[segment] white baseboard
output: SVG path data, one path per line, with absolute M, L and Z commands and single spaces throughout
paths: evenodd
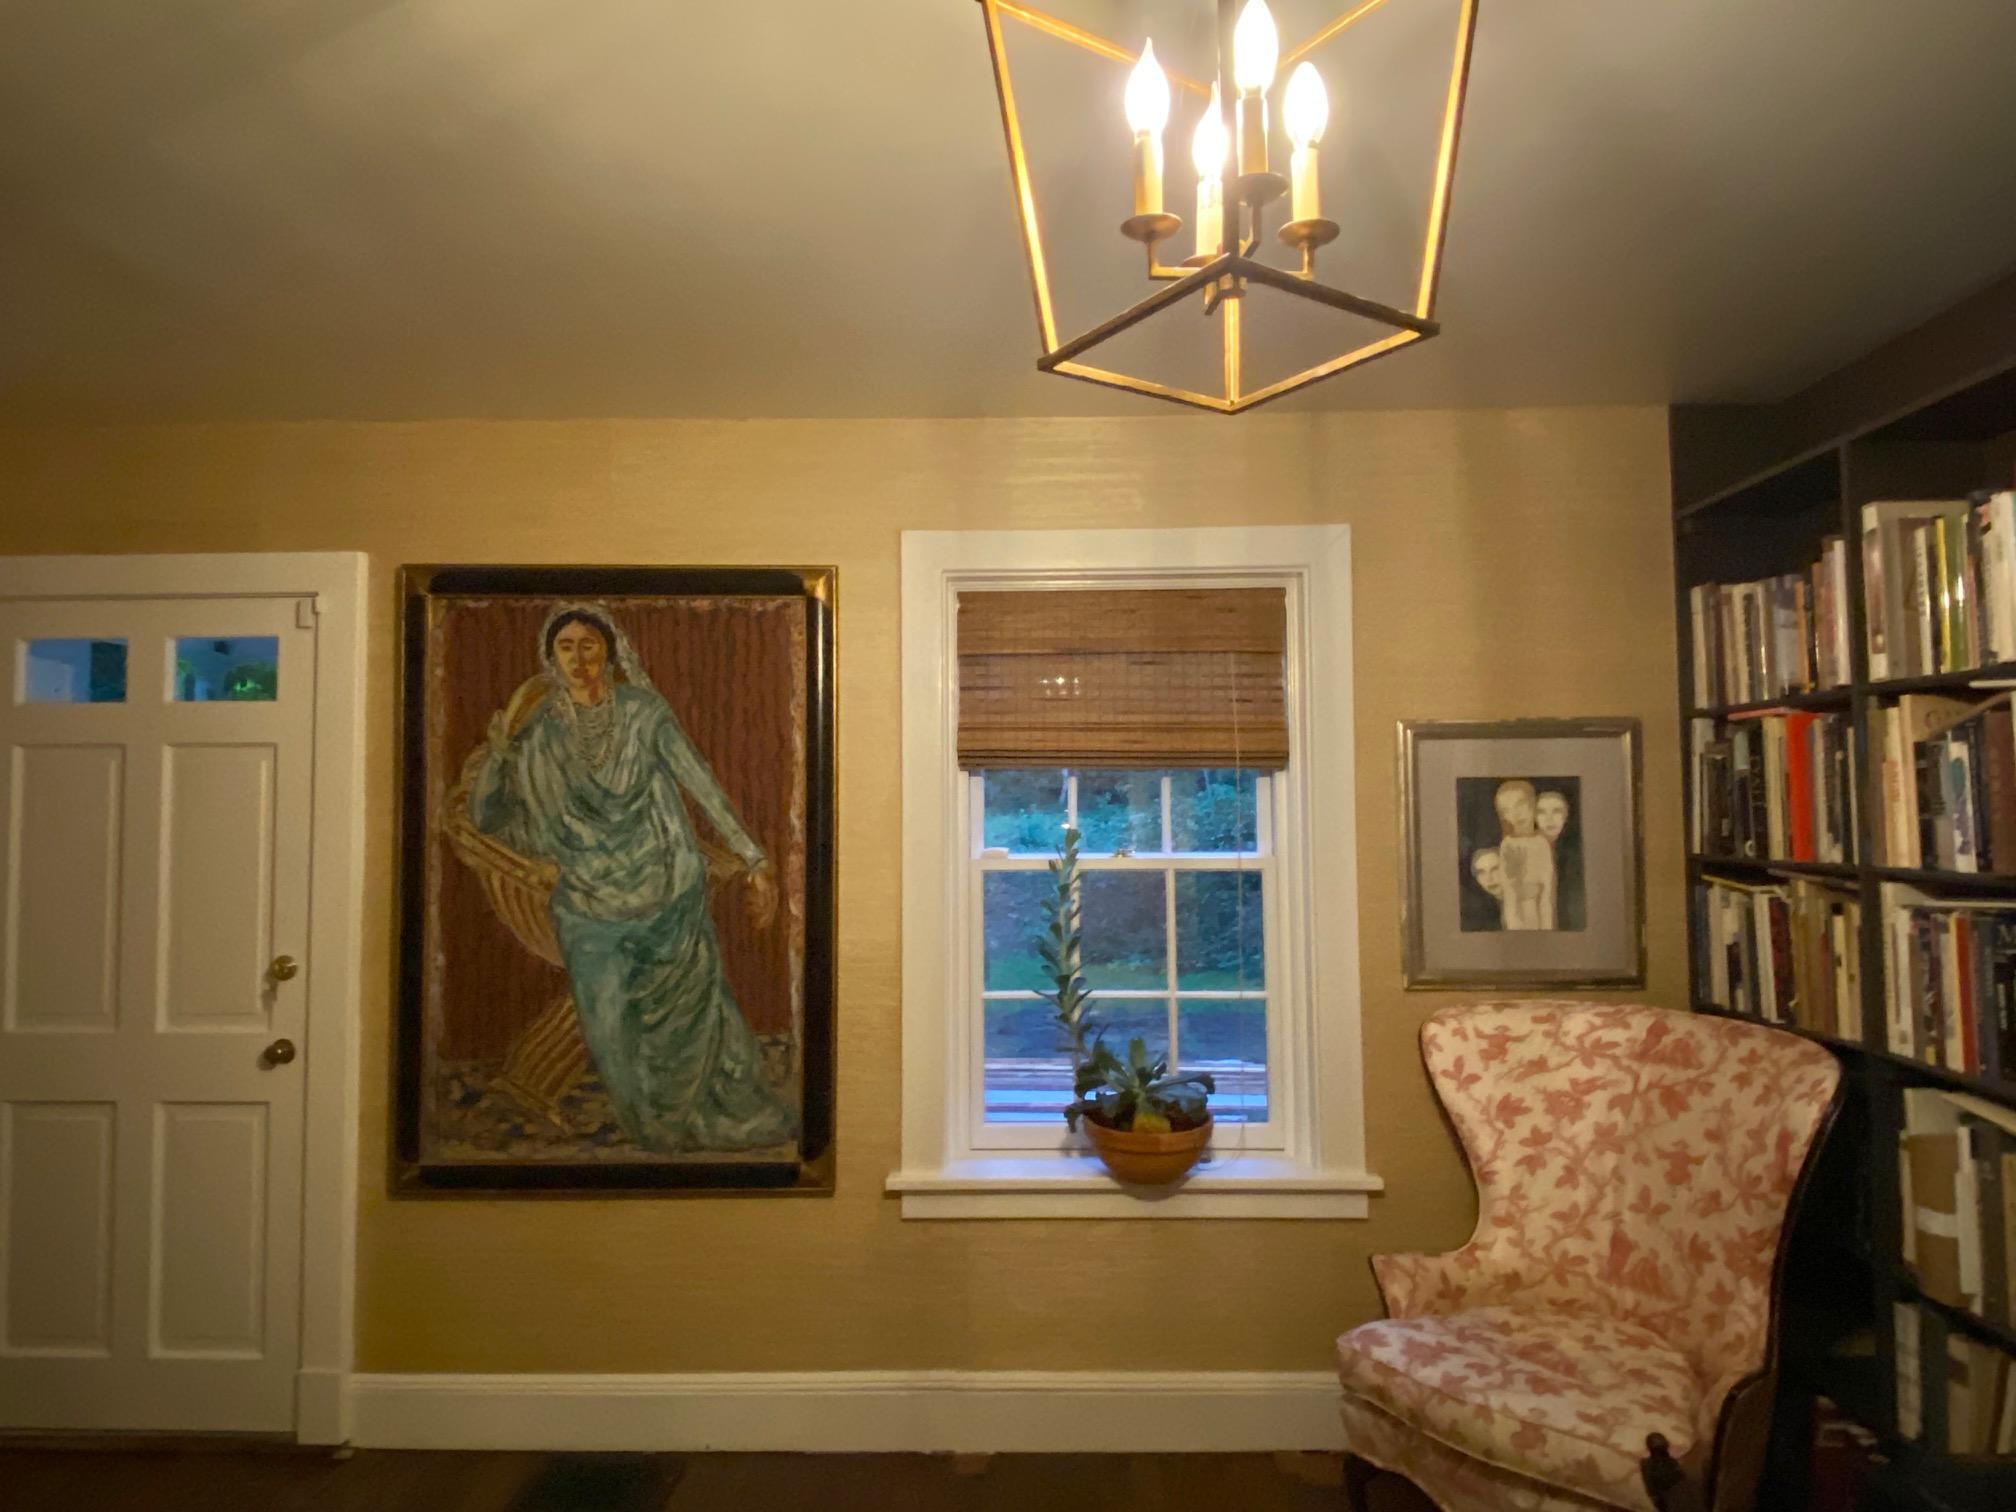
M 353 1440 L 362 1447 L 413 1449 L 520 1449 L 598 1451 L 995 1452 L 1126 1452 L 1332 1450 L 1342 1447 L 1336 1378 L 1325 1372 L 1130 1373 L 900 1371 L 649 1375 L 387 1374 L 351 1376 L 349 1392 Z

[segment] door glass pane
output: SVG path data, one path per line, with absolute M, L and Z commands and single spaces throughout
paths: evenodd
M 1116 770 L 1079 773 L 1078 819 L 1083 851 L 1094 854 L 1158 852 L 1162 849 L 1161 778 L 1160 772 Z
M 126 696 L 127 644 L 123 639 L 54 638 L 29 640 L 25 648 L 22 702 L 93 703 L 123 702 Z
M 1262 875 L 1257 871 L 1180 872 L 1176 878 L 1178 988 L 1185 990 L 1259 990 L 1265 987 Z
M 983 1003 L 985 1120 L 1012 1123 L 1061 1122 L 1062 1109 L 1071 1100 L 1072 1072 L 1048 1003 L 1033 999 L 996 999 Z
M 1257 848 L 1257 794 L 1259 773 L 1251 769 L 1184 769 L 1172 773 L 1172 804 L 1171 823 L 1174 849 L 1180 852 L 1218 852 L 1253 853 Z
M 1081 875 L 1084 974 L 1091 989 L 1167 989 L 1166 931 L 1164 873 L 1137 871 L 1092 871 Z
M 1041 903 L 1055 890 L 1050 876 L 1044 871 L 987 872 L 983 878 L 984 985 L 988 991 L 1045 989 L 1053 985 L 1046 976 L 1038 948 L 1048 929 Z
M 1130 1041 L 1136 1038 L 1142 1039 L 1149 1058 L 1166 1058 L 1169 1048 L 1168 1004 L 1166 999 L 1095 999 L 1092 1011 L 1104 1043 L 1114 1054 L 1124 1059 L 1128 1056 Z
M 242 636 L 229 638 L 181 637 L 175 641 L 172 696 L 178 702 L 215 701 L 273 701 L 277 696 L 278 637 Z
M 1216 1088 L 1209 1105 L 1219 1119 L 1262 1122 L 1268 1118 L 1267 1077 L 1266 1003 L 1264 999 L 1183 999 L 1178 1001 L 1178 1039 L 1181 1070 L 1206 1071 L 1213 1075 Z
M 1066 817 L 1066 774 L 1060 769 L 1002 769 L 983 772 L 984 810 L 982 846 L 1018 854 L 1054 855 L 1062 843 Z

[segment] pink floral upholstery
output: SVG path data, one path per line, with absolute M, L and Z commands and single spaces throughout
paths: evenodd
M 1351 1450 L 1410 1477 L 1448 1512 L 1512 1506 L 1651 1508 L 1638 1476 L 1646 1432 L 1662 1432 L 1682 1459 L 1705 1460 L 1728 1391 L 1767 1363 L 1773 1266 L 1790 1195 L 1840 1076 L 1832 1055 L 1797 1037 L 1720 1018 L 1641 1007 L 1531 1001 L 1441 1010 L 1422 1029 L 1423 1057 L 1461 1138 L 1479 1188 L 1480 1218 L 1470 1243 L 1446 1256 L 1388 1255 L 1373 1261 L 1392 1319 L 1349 1332 L 1337 1344 Z

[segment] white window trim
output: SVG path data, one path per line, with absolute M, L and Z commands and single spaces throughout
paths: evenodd
M 885 1185 L 900 1196 L 905 1218 L 1156 1217 L 1363 1218 L 1382 1181 L 1365 1169 L 1356 882 L 1349 533 L 1344 525 L 1242 529 L 904 532 L 902 543 L 903 787 L 903 1165 Z M 961 1084 L 974 1020 L 959 910 L 970 891 L 965 782 L 955 757 L 957 594 L 987 589 L 1282 586 L 1289 594 L 1293 647 L 1287 691 L 1292 761 L 1282 812 L 1299 833 L 1275 836 L 1285 864 L 1300 865 L 1304 885 L 1282 890 L 1300 913 L 1288 931 L 1299 947 L 1278 957 L 1280 972 L 1300 974 L 1291 1000 L 1310 1006 L 1307 1019 L 1284 1021 L 1285 1046 L 1270 1072 L 1295 1081 L 1278 1150 L 1240 1152 L 1235 1129 L 1215 1138 L 1212 1161 L 1174 1192 L 1142 1196 L 1116 1186 L 1090 1152 L 1062 1132 L 1048 1150 L 977 1151 L 969 1144 L 969 1099 Z

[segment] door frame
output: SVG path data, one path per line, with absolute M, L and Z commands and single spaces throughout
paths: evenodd
M 298 1442 L 339 1445 L 350 1437 L 348 1384 L 354 1360 L 355 1239 L 358 1192 L 360 986 L 362 965 L 366 654 L 369 557 L 355 552 L 0 557 L 0 599 L 272 597 L 313 600 L 317 633 L 309 887 L 307 1031 L 302 1185 L 301 1312 L 293 1419 Z

